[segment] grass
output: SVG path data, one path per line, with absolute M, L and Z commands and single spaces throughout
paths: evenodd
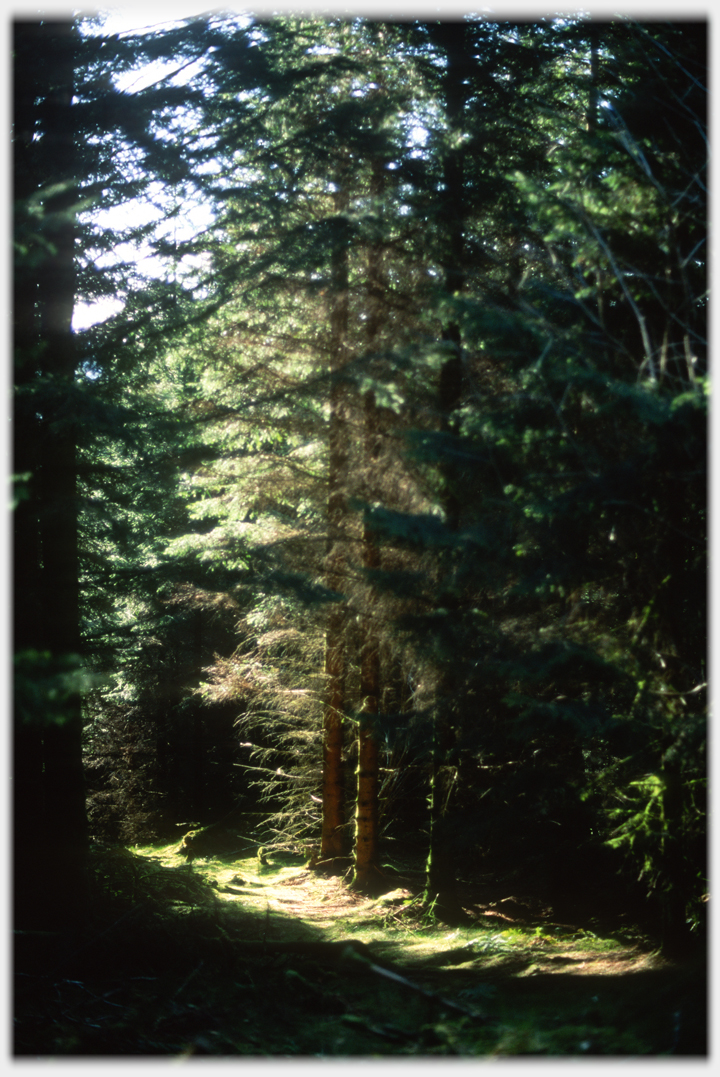
M 27 1056 L 121 1056 L 374 1057 L 479 1057 L 558 1056 L 665 1057 L 705 1053 L 705 979 L 702 959 L 670 963 L 646 947 L 581 927 L 553 924 L 551 915 L 508 924 L 510 904 L 474 902 L 469 924 L 452 929 L 427 921 L 417 900 L 419 876 L 394 876 L 390 893 L 375 901 L 350 892 L 341 879 L 309 872 L 301 861 L 197 859 L 189 866 L 174 846 L 125 849 L 94 848 L 95 912 L 80 938 L 48 964 L 45 949 L 22 953 L 17 965 L 15 1054 Z

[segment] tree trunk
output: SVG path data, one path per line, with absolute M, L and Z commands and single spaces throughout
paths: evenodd
M 378 867 L 379 769 L 379 747 L 377 737 L 377 721 L 381 691 L 380 641 L 375 614 L 376 595 L 371 578 L 366 585 L 365 605 L 362 612 L 363 640 L 361 648 L 361 691 L 362 705 L 359 717 L 355 864 L 352 886 L 361 892 L 372 893 L 382 892 L 384 881 Z M 378 346 L 382 319 L 382 299 L 384 292 L 382 236 L 378 233 L 368 247 L 367 280 L 367 350 L 370 361 Z M 361 493 L 362 500 L 369 505 L 377 499 L 377 471 L 381 448 L 380 417 L 373 390 L 367 390 L 364 399 L 364 474 Z M 362 561 L 365 572 L 377 571 L 381 566 L 381 557 L 377 537 L 366 516 L 362 536 Z M 379 156 L 372 161 L 371 194 L 376 214 L 381 214 L 386 175 L 385 160 Z
M 346 618 L 344 605 L 332 609 L 328 618 L 326 647 L 325 670 L 327 682 L 327 692 L 324 709 L 323 736 L 322 836 L 320 857 L 323 862 L 343 856 L 346 850 L 346 842 L 343 830 L 344 822 L 343 783 L 343 719 L 345 699 L 345 647 L 344 634 Z M 327 579 L 328 586 L 332 586 L 330 578 Z
M 599 66 L 599 30 L 597 25 L 590 22 L 588 26 L 588 32 L 590 48 L 590 72 L 586 126 L 588 133 L 593 134 L 597 129 L 598 108 L 599 94 L 598 88 Z
M 374 616 L 374 591 L 370 582 L 363 616 L 364 634 L 361 655 L 361 686 L 362 708 L 359 716 L 355 866 L 352 886 L 356 889 L 366 892 L 376 892 L 382 883 L 377 863 L 378 841 L 379 748 L 377 738 L 377 720 L 381 687 L 380 643 Z M 379 455 L 379 437 L 377 409 L 372 391 L 368 391 L 365 400 L 366 461 L 371 477 Z M 373 530 L 366 520 L 363 530 L 363 567 L 370 571 L 379 569 L 381 565 L 380 550 Z
M 347 513 L 347 479 L 349 443 L 347 389 L 342 379 L 342 372 L 347 360 L 349 254 L 346 231 L 347 194 L 342 165 L 335 200 L 337 231 L 331 269 L 330 367 L 331 382 L 329 431 L 326 586 L 341 596 L 345 585 L 347 557 L 345 529 Z M 327 623 L 325 656 L 326 692 L 323 727 L 323 785 L 322 834 L 320 858 L 324 862 L 343 856 L 347 850 L 343 796 L 343 721 L 345 705 L 347 605 L 343 597 L 331 605 Z
M 454 923 L 463 917 L 457 900 L 454 859 L 447 817 L 455 773 L 451 757 L 456 735 L 453 711 L 458 688 L 451 664 L 447 662 L 440 672 L 437 688 L 437 705 L 434 717 L 431 753 L 430 798 L 430 837 L 424 901 L 439 919 Z M 444 181 L 444 199 L 440 218 L 441 230 L 446 242 L 443 260 L 445 290 L 450 297 L 457 295 L 463 287 L 465 276 L 465 202 L 463 173 L 464 149 L 457 144 L 446 151 L 443 163 Z M 472 58 L 467 54 L 463 24 L 446 22 L 435 29 L 436 41 L 444 51 L 447 62 L 444 78 L 446 120 L 451 139 L 461 134 L 466 101 L 469 90 L 465 80 Z M 441 430 L 450 433 L 456 432 L 455 412 L 461 400 L 463 381 L 463 366 L 460 325 L 451 316 L 443 327 L 442 339 L 451 345 L 451 352 L 441 368 L 438 391 Z M 441 465 L 443 480 L 442 502 L 446 525 L 451 532 L 458 531 L 461 508 L 457 470 L 453 460 L 446 458 Z M 454 593 L 441 594 L 441 603 L 452 612 L 459 604 Z
M 380 673 L 379 650 L 376 637 L 371 637 L 366 642 L 362 658 L 361 677 L 361 690 L 363 697 L 363 704 L 360 716 L 358 734 L 357 803 L 356 818 L 356 840 L 354 874 L 352 884 L 353 888 L 365 892 L 376 892 L 381 881 L 377 863 L 378 851 L 378 801 L 379 779 L 379 751 L 376 730 Z
M 684 791 L 680 764 L 678 760 L 665 758 L 663 762 L 662 775 L 664 788 L 662 797 L 664 832 L 662 847 L 663 873 L 669 884 L 661 899 L 662 903 L 661 911 L 662 949 L 667 956 L 680 956 L 687 953 L 691 940 L 687 919 L 687 902 L 693 891 L 694 879 L 688 877 L 684 853 L 681 842 Z
M 16 195 L 39 197 L 44 212 L 38 224 L 44 256 L 38 265 L 21 264 L 17 273 L 23 282 L 14 324 L 19 385 L 40 378 L 48 390 L 32 413 L 25 408 L 15 433 L 15 467 L 32 463 L 28 502 L 17 519 L 15 597 L 16 651 L 48 655 L 49 669 L 59 669 L 80 651 L 78 541 L 76 477 L 76 420 L 72 410 L 76 360 L 71 324 L 75 289 L 74 247 L 77 161 L 72 102 L 76 30 L 71 22 L 20 23 L 15 27 L 16 65 Z M 87 831 L 81 745 L 82 725 L 79 693 L 68 694 L 60 716 L 37 715 L 34 724 L 15 725 L 14 760 L 15 925 L 69 928 L 83 924 L 87 911 Z M 23 93 L 24 72 L 17 67 L 30 52 L 34 67 L 26 76 L 28 93 Z M 33 621 L 23 614 L 27 603 L 34 612 Z M 52 880 L 52 896 L 48 896 L 47 879 Z M 57 190 L 43 197 L 43 187 Z

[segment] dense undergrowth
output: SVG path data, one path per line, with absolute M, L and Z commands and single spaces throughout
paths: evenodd
M 600 929 L 598 919 L 562 924 L 542 902 L 505 892 L 497 880 L 467 881 L 460 891 L 468 922 L 452 930 L 434 921 L 420 906 L 421 864 L 386 865 L 387 893 L 374 900 L 352 893 L 341 879 L 308 870 L 302 857 L 268 851 L 236 860 L 233 855 L 187 861 L 177 846 L 133 848 L 94 845 L 91 860 L 94 889 L 93 916 L 75 937 L 20 932 L 16 940 L 16 1056 L 328 1056 L 695 1056 L 706 1053 L 705 968 L 700 954 L 669 962 L 630 926 Z

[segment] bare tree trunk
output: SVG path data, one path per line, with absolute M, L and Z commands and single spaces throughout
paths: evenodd
M 453 711 L 458 689 L 451 665 L 447 663 L 440 671 L 432 735 L 430 789 L 430 837 L 424 900 L 439 919 L 452 923 L 463 917 L 457 900 L 454 859 L 447 815 L 456 773 L 451 759 L 456 737 Z M 457 295 L 465 284 L 465 201 L 463 171 L 464 151 L 460 144 L 446 151 L 444 161 L 444 201 L 441 222 L 445 239 L 444 266 L 445 290 L 451 296 Z M 466 99 L 469 89 L 466 83 L 467 69 L 473 60 L 467 55 L 463 24 L 447 22 L 437 26 L 436 39 L 447 59 L 444 79 L 446 120 L 451 136 L 461 134 Z M 461 400 L 463 381 L 462 343 L 459 324 L 452 317 L 443 328 L 442 339 L 453 347 L 440 372 L 438 399 L 442 430 L 451 433 L 456 429 L 455 413 Z M 443 463 L 443 506 L 446 524 L 450 531 L 458 531 L 461 508 L 455 464 L 446 459 Z M 451 611 L 459 602 L 454 594 L 441 595 L 441 603 Z
M 369 893 L 383 891 L 383 878 L 378 867 L 379 767 L 379 748 L 377 736 L 377 721 L 381 691 L 380 639 L 375 618 L 376 595 L 372 580 L 368 580 L 362 614 L 363 638 L 361 649 L 361 691 L 362 705 L 359 717 L 355 865 L 352 885 L 355 889 Z M 382 318 L 382 298 L 384 293 L 382 237 L 378 234 L 368 245 L 367 280 L 367 349 L 370 360 L 378 345 Z M 364 476 L 361 495 L 367 505 L 377 499 L 377 471 L 381 447 L 380 415 L 373 390 L 367 390 L 364 399 Z M 369 573 L 381 568 L 381 556 L 377 538 L 366 515 L 362 537 L 362 562 L 364 570 Z M 378 221 L 382 210 L 381 201 L 384 193 L 386 177 L 385 161 L 380 157 L 373 160 L 370 192 Z
M 376 889 L 381 879 L 377 864 L 378 848 L 379 751 L 376 726 L 379 700 L 380 674 L 379 646 L 376 633 L 371 632 L 366 638 L 363 650 L 361 668 L 361 688 L 363 702 L 359 720 L 358 741 L 356 840 L 353 888 L 370 893 Z
M 382 883 L 377 863 L 378 845 L 379 747 L 377 737 L 377 721 L 381 688 L 380 642 L 374 618 L 374 591 L 370 583 L 363 613 L 364 635 L 361 653 L 361 688 L 362 706 L 359 718 L 358 741 L 356 840 L 353 887 L 371 893 Z M 379 438 L 377 409 L 372 391 L 368 391 L 365 398 L 366 462 L 371 474 L 379 455 Z M 363 530 L 363 568 L 372 571 L 381 567 L 380 551 L 374 531 L 366 520 Z
M 348 451 L 349 444 L 347 388 L 342 379 L 342 373 L 347 361 L 349 255 L 346 234 L 347 191 L 342 165 L 335 200 L 337 232 L 331 270 L 330 363 L 331 386 L 329 431 L 326 586 L 341 596 L 345 585 L 347 557 L 346 540 Z M 325 861 L 344 856 L 347 849 L 343 796 L 343 722 L 345 706 L 347 604 L 342 597 L 332 604 L 327 620 L 325 656 L 326 693 L 323 727 L 323 815 L 320 860 Z

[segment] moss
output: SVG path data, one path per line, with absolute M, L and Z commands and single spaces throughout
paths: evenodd
M 620 950 L 617 941 L 570 931 L 555 941 L 549 928 L 503 931 L 479 922 L 451 931 L 421 922 L 411 908 L 389 906 L 408 915 L 405 921 L 377 916 L 378 905 L 350 893 L 340 881 L 286 864 L 262 866 L 255 855 L 228 866 L 220 860 L 198 860 L 188 866 L 176 845 L 138 849 L 95 848 L 91 856 L 96 883 L 93 914 L 83 939 L 75 939 L 61 967 L 56 963 L 17 977 L 15 1053 L 27 1056 L 193 1056 L 334 1057 L 361 1056 L 462 1057 L 702 1055 L 706 1049 L 704 969 L 701 964 L 678 966 L 636 949 Z M 396 971 L 425 994 L 373 972 L 373 965 Z M 351 940 L 367 960 L 350 964 L 343 956 Z M 243 885 L 222 893 L 224 885 L 239 878 Z M 445 998 L 468 1012 L 460 1013 L 445 1004 Z

